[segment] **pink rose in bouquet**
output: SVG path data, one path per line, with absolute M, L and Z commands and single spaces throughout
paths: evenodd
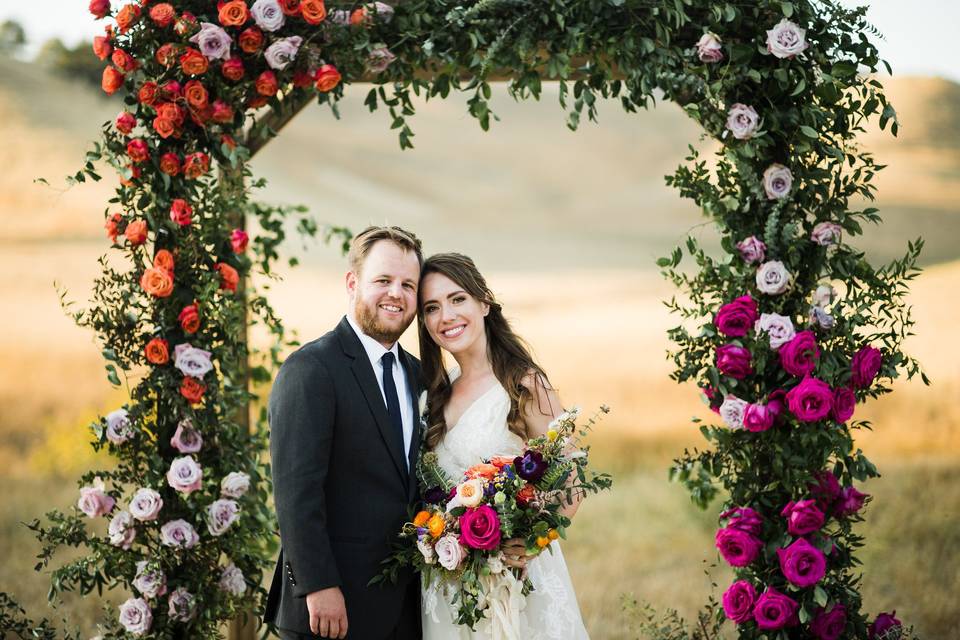
M 483 505 L 467 510 L 459 519 L 461 534 L 461 541 L 465 546 L 476 549 L 489 550 L 497 548 L 500 544 L 501 539 L 500 522 L 496 511 L 488 505 Z

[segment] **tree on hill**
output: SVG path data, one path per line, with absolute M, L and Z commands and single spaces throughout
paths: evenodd
M 36 56 L 36 63 L 68 78 L 75 78 L 99 87 L 103 70 L 103 65 L 92 52 L 91 43 L 85 40 L 72 47 L 67 47 L 59 38 L 54 38 L 45 42 Z
M 22 26 L 17 22 L 13 20 L 7 20 L 0 24 L 0 54 L 9 55 L 17 53 L 23 46 L 26 42 L 26 35 Z

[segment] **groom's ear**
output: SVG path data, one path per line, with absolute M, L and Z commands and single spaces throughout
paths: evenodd
M 352 297 L 355 295 L 358 283 L 358 279 L 355 273 L 351 270 L 346 273 L 345 280 L 345 285 L 347 293 Z

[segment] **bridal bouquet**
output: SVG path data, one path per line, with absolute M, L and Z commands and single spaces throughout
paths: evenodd
M 426 452 L 420 456 L 417 472 L 424 504 L 422 509 L 402 529 L 394 553 L 384 561 L 385 568 L 370 583 L 394 579 L 401 567 L 410 566 L 422 574 L 425 584 L 444 584 L 457 613 L 457 623 L 472 628 L 483 618 L 512 617 L 518 612 L 517 601 L 534 589 L 523 571 L 505 566 L 501 543 L 508 539 L 523 539 L 530 554 L 546 549 L 552 552 L 550 542 L 564 536 L 571 520 L 560 510 L 580 495 L 609 488 L 613 482 L 610 475 L 588 471 L 588 447 L 580 447 L 581 440 L 608 408 L 602 408 L 582 429 L 576 425 L 579 408 L 563 413 L 550 424 L 546 435 L 528 441 L 521 455 L 514 457 L 496 457 L 478 462 L 456 481 L 451 480 L 439 465 L 435 452 Z

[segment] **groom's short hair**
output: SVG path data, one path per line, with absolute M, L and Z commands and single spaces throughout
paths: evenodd
M 358 274 L 367 255 L 373 246 L 381 240 L 387 240 L 393 242 L 406 251 L 413 251 L 421 268 L 424 261 L 422 252 L 421 241 L 411 232 L 396 226 L 370 226 L 363 230 L 352 239 L 347 258 L 350 270 Z

